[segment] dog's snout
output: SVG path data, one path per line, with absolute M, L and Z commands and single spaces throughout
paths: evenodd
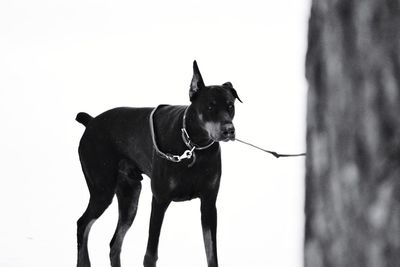
M 222 134 L 225 139 L 234 139 L 235 137 L 235 129 L 233 124 L 231 123 L 227 123 L 222 126 Z

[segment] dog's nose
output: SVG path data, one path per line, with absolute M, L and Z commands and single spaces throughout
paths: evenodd
M 222 129 L 222 136 L 226 139 L 234 139 L 235 137 L 235 129 L 233 124 L 231 123 L 227 123 L 223 125 L 221 131 Z

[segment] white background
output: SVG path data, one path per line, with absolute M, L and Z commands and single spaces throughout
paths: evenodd
M 192 73 L 192 60 L 197 60 L 206 84 L 220 84 L 231 80 L 244 104 L 237 103 L 235 123 L 238 137 L 272 150 L 290 153 L 302 152 L 305 148 L 305 123 L 306 83 L 304 77 L 304 66 L 309 0 L 219 1 L 182 0 L 120 1 L 88 0 L 58 1 L 2 0 L 0 4 L 0 159 L 0 266 L 74 266 L 76 261 L 76 221 L 87 207 L 88 193 L 78 158 L 77 147 L 84 128 L 74 120 L 77 112 L 84 111 L 96 115 L 115 106 L 154 106 L 161 103 L 188 104 L 188 91 Z M 302 266 L 304 175 L 304 158 L 276 159 L 269 155 L 238 143 L 223 143 L 222 147 L 223 157 L 223 174 L 218 203 L 218 245 L 220 266 Z M 199 200 L 187 202 L 173 203 L 167 211 L 161 235 L 158 266 L 207 266 L 201 234 Z M 137 217 L 123 245 L 122 262 L 124 266 L 141 266 L 146 246 L 151 196 L 149 180 L 145 177 Z M 116 200 L 92 228 L 89 243 L 92 266 L 108 266 L 108 244 L 116 227 L 117 209 Z

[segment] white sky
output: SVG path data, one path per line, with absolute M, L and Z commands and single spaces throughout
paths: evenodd
M 0 223 L 0 267 L 49 266 L 74 266 L 76 259 L 76 221 L 86 208 L 88 193 L 78 158 L 77 147 L 84 128 L 74 120 L 76 113 L 82 110 L 94 115 L 117 106 L 154 106 L 161 103 L 188 104 L 188 91 L 192 73 L 192 60 L 197 60 L 206 84 L 220 84 L 231 80 L 244 104 L 237 103 L 235 124 L 238 137 L 269 149 L 285 153 L 304 152 L 306 89 L 304 66 L 309 0 L 254 1 L 185 1 L 181 0 L 123 1 L 84 0 L 62 1 L 2 0 L 0 4 L 0 178 L 0 208 L 2 212 Z M 276 159 L 239 143 L 223 143 L 222 147 L 223 159 L 223 174 L 218 203 L 218 246 L 220 266 L 273 266 L 296 267 L 302 266 L 304 158 Z M 167 211 L 161 235 L 158 266 L 206 267 L 206 260 L 201 234 L 199 200 L 173 204 Z M 146 246 L 151 197 L 149 180 L 145 178 L 136 219 L 125 240 L 122 256 L 123 266 L 141 266 Z M 92 266 L 109 266 L 108 245 L 116 226 L 117 217 L 116 200 L 92 228 L 89 243 Z

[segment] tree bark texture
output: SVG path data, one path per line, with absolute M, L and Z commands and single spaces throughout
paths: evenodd
M 305 267 L 327 266 L 368 267 L 400 266 L 400 53 L 400 1 L 380 0 L 313 0 L 309 25 L 308 48 L 306 62 L 306 75 L 309 85 L 307 119 L 306 199 L 305 208 L 306 215 L 305 238 Z

